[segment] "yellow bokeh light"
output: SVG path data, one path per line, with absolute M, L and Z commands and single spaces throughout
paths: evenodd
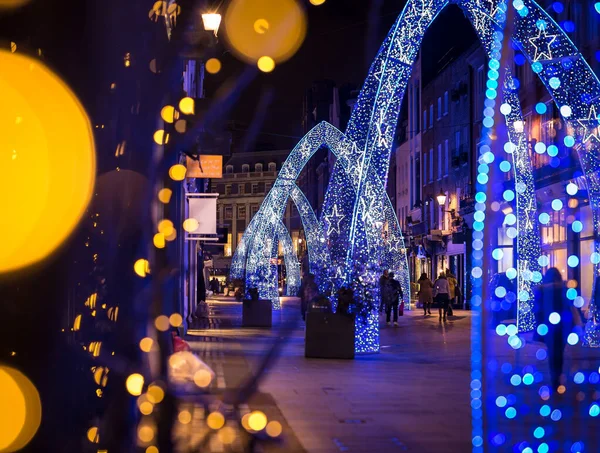
M 175 119 L 175 114 L 176 112 L 174 107 L 170 105 L 167 105 L 161 109 L 161 117 L 165 122 L 169 123 L 173 123 Z
M 178 313 L 174 313 L 169 317 L 169 321 L 172 327 L 178 327 L 182 325 L 183 321 L 183 320 L 182 316 Z
M 250 417 L 250 413 L 246 413 L 248 414 L 243 415 L 241 421 L 241 423 L 243 427 L 246 431 L 251 431 L 251 429 L 248 423 L 248 421 Z
M 11 9 L 18 8 L 28 3 L 29 3 L 30 0 L 0 0 L 0 10 L 5 9 Z
M 252 411 L 248 419 L 248 424 L 251 429 L 255 431 L 260 431 L 266 427 L 267 423 L 267 417 L 263 412 L 259 411 Z
M 161 249 L 165 247 L 165 236 L 164 234 L 159 232 L 154 235 L 153 239 L 153 243 L 156 248 Z
M 127 377 L 126 382 L 126 386 L 127 390 L 131 395 L 136 396 L 141 395 L 143 388 L 144 382 L 144 378 L 141 374 L 137 373 L 133 373 Z
M 190 219 L 186 219 L 183 223 L 183 229 L 188 232 L 191 233 L 195 231 L 199 228 L 199 223 L 197 219 L 193 218 L 188 218 Z
M 149 263 L 148 260 L 144 259 L 138 259 L 134 264 L 134 272 L 139 276 L 143 278 L 144 277 L 148 274 L 150 273 Z
M 162 129 L 155 131 L 153 138 L 156 144 L 163 145 L 168 143 L 169 139 L 169 134 L 167 133 Z
M 153 411 L 153 405 L 152 403 L 148 401 L 144 401 L 139 405 L 139 409 L 142 414 L 145 415 L 150 415 Z
M 211 74 L 216 74 L 220 71 L 222 66 L 220 60 L 216 58 L 211 58 L 206 62 L 205 67 L 207 72 Z
M 220 441 L 224 444 L 229 445 L 227 444 L 231 444 L 235 441 L 236 435 L 236 430 L 229 426 L 226 426 L 219 430 L 217 434 Z
M 173 229 L 170 235 L 169 235 L 164 238 L 168 241 L 174 241 L 176 239 L 177 235 L 177 231 L 174 229 Z
M 206 422 L 209 427 L 210 428 L 214 430 L 218 430 L 222 428 L 223 427 L 225 423 L 225 419 L 222 413 L 218 412 L 213 412 L 208 415 Z
M 324 4 L 326 0 L 309 0 L 312 5 L 318 6 Z
M 156 384 L 151 384 L 148 388 L 147 395 L 148 399 L 154 404 L 158 404 L 159 403 L 163 400 L 165 395 L 164 391 L 161 386 L 160 386 Z
M 12 452 L 22 449 L 34 436 L 41 422 L 41 404 L 38 391 L 30 380 L 20 372 L 13 368 L 0 366 L 0 452 Z
M 270 55 L 275 62 L 282 62 L 288 60 L 299 48 L 306 35 L 307 21 L 304 9 L 298 0 L 231 0 L 224 16 L 225 38 L 231 50 L 241 59 L 249 63 L 255 63 L 261 56 Z
M 163 219 L 158 223 L 157 227 L 158 231 L 164 235 L 164 236 L 168 236 L 171 235 L 173 230 L 174 230 L 174 226 L 172 221 L 167 219 Z
M 17 44 L 15 42 L 11 42 L 10 45 L 11 52 L 14 53 L 17 51 Z
M 158 193 L 158 197 L 159 201 L 165 204 L 169 203 L 172 195 L 172 191 L 171 190 L 167 188 L 162 188 Z
M 212 381 L 212 377 L 211 373 L 206 370 L 202 369 L 196 372 L 193 377 L 194 383 L 198 386 L 202 388 L 208 387 Z
M 170 178 L 176 181 L 180 181 L 184 180 L 186 175 L 186 171 L 187 171 L 185 166 L 181 164 L 177 164 L 172 166 L 171 166 L 169 170 L 169 174 Z
M 189 97 L 184 97 L 179 103 L 179 108 L 181 112 L 187 115 L 193 115 L 195 111 L 195 102 L 193 98 Z
M 164 315 L 159 315 L 155 320 L 155 326 L 157 330 L 162 331 L 167 331 L 169 328 L 170 324 L 169 319 L 168 317 Z
M 150 352 L 152 348 L 154 342 L 152 338 L 146 337 L 141 340 L 140 339 L 139 345 L 140 349 L 144 352 Z
M 186 120 L 182 119 L 179 119 L 175 124 L 175 130 L 179 133 L 185 133 L 187 128 L 187 124 Z
M 3 195 L 2 208 L 3 213 L 0 217 L 0 237 L 4 238 L 0 251 L 0 273 L 22 268 L 44 259 L 59 247 L 75 228 L 85 211 L 93 192 L 96 162 L 92 129 L 85 111 L 68 86 L 55 74 L 39 61 L 17 53 L 0 50 L 0 91 L 2 95 L 0 147 L 4 156 L 11 155 L 11 159 L 0 164 L 0 191 Z M 27 185 L 24 180 L 36 182 Z
M 151 442 L 154 438 L 155 433 L 153 428 L 150 426 L 144 425 L 146 426 L 140 426 L 137 431 L 138 439 L 143 442 Z
M 99 437 L 98 428 L 94 426 L 90 428 L 89 428 L 86 434 L 86 436 L 89 442 L 94 443 L 99 443 Z
M 267 32 L 269 29 L 269 22 L 265 19 L 260 18 L 262 19 L 257 19 L 254 23 L 254 31 L 259 34 L 263 34 Z
M 275 63 L 273 59 L 271 57 L 267 56 L 262 56 L 257 60 L 257 65 L 260 71 L 267 73 L 271 72 L 273 71 L 275 67 Z
M 149 446 L 145 451 L 145 453 L 159 453 L 159 451 L 157 447 L 155 446 Z
M 189 411 L 185 410 L 182 411 L 178 413 L 178 421 L 182 424 L 188 424 L 190 423 L 192 419 L 192 415 Z
M 558 389 L 557 387 L 557 392 L 560 394 L 564 394 L 566 391 L 566 387 L 563 385 L 559 385 Z
M 275 421 L 272 421 L 267 424 L 266 428 L 266 432 L 269 436 L 274 438 L 280 436 L 283 430 L 282 426 L 279 422 Z

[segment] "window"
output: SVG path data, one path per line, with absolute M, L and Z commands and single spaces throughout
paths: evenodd
M 224 219 L 226 220 L 230 220 L 232 219 L 232 215 L 233 209 L 232 211 L 232 206 L 225 206 L 224 211 Z
M 429 124 L 429 128 L 431 129 L 433 128 L 434 116 L 434 107 L 432 103 L 430 106 Z
M 233 234 L 229 233 L 227 235 L 227 243 L 225 244 L 224 251 L 224 256 L 228 257 L 232 256 L 232 235 Z
M 232 186 L 228 184 L 228 185 L 225 186 L 225 195 L 231 195 L 232 187 Z
M 268 193 L 270 191 L 272 184 L 273 183 L 267 182 L 269 183 L 265 183 L 265 193 Z
M 427 183 L 428 179 L 427 177 L 427 173 L 428 165 L 427 167 L 428 159 L 428 154 L 426 153 L 424 153 L 424 157 L 423 176 L 424 183 Z
M 240 219 L 244 219 L 245 221 L 246 215 L 246 206 L 244 205 L 238 205 L 237 210 L 237 218 Z
M 257 205 L 252 205 L 251 208 L 251 215 L 252 217 L 258 212 L 259 206 Z
M 247 164 L 243 164 L 242 167 L 242 173 L 249 173 L 250 169 L 249 165 Z
M 448 176 L 449 170 L 449 158 L 450 160 L 449 151 L 449 141 L 445 139 L 444 148 L 444 161 L 445 169 L 444 176 Z
M 438 115 L 437 117 L 438 121 L 441 119 L 442 115 L 442 98 L 440 97 L 438 97 L 437 103 L 438 111 Z
M 442 176 L 442 167 L 443 169 L 442 162 L 442 146 L 440 143 L 438 146 L 437 156 L 438 166 L 437 175 L 437 179 L 440 180 Z
M 461 145 L 461 132 L 460 130 L 455 132 L 455 156 L 458 157 L 461 151 L 460 149 Z
M 227 165 L 226 168 L 226 174 L 232 174 L 233 172 L 233 165 Z
M 256 163 L 255 166 L 255 172 L 257 172 L 258 173 L 263 171 L 263 164 L 261 163 Z
M 449 93 L 447 90 L 444 94 L 444 109 L 443 114 L 444 116 L 448 115 L 449 109 Z
M 252 183 L 251 189 L 251 193 L 254 194 L 258 194 L 258 183 Z
M 268 171 L 273 172 L 277 171 L 276 170 L 276 163 L 272 162 L 268 164 Z
M 427 128 L 427 112 L 425 109 L 423 112 L 423 130 L 425 131 Z
M 245 184 L 239 184 L 238 187 L 238 194 L 245 194 Z
M 433 163 L 433 148 L 431 148 L 429 152 L 429 182 L 432 182 L 433 180 L 433 170 L 434 166 Z

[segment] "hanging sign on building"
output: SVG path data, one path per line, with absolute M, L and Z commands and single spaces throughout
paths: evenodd
M 219 239 L 217 228 L 217 204 L 218 194 L 186 193 L 187 207 L 187 219 L 193 219 L 190 225 L 197 226 L 194 230 L 188 229 L 186 232 L 186 240 L 218 241 Z
M 223 177 L 222 169 L 223 167 L 223 156 L 219 155 L 199 155 L 199 160 L 195 160 L 187 157 L 186 167 L 187 167 L 186 177 L 191 178 L 207 178 L 214 179 Z

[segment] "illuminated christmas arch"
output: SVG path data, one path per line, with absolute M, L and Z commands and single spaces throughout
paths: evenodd
M 365 81 L 345 134 L 325 123 L 318 125 L 305 136 L 294 149 L 262 206 L 259 221 L 246 232 L 247 240 L 245 267 L 247 285 L 258 287 L 262 295 L 272 291 L 266 281 L 269 253 L 266 246 L 274 238 L 277 223 L 283 214 L 288 197 L 295 186 L 295 180 L 309 158 L 322 144 L 326 144 L 337 156 L 322 212 L 321 227 L 326 240 L 331 266 L 322 273 L 331 283 L 333 290 L 358 280 L 366 282 L 375 301 L 379 299 L 377 279 L 384 268 L 397 266 L 401 273 L 405 297 L 409 296 L 406 252 L 395 212 L 385 193 L 390 158 L 402 100 L 413 66 L 425 32 L 440 12 L 450 3 L 459 4 L 471 21 L 490 59 L 489 85 L 486 95 L 491 102 L 496 98 L 498 89 L 493 82 L 498 79 L 499 63 L 498 35 L 506 14 L 507 2 L 496 0 L 409 0 L 382 45 Z M 564 32 L 534 0 L 514 0 L 509 3 L 517 9 L 512 40 L 527 58 L 559 108 L 570 132 L 566 146 L 576 146 L 587 183 L 593 213 L 595 251 L 592 255 L 595 280 L 600 268 L 600 244 L 598 240 L 600 229 L 600 181 L 598 177 L 600 133 L 597 116 L 600 111 L 600 84 L 596 76 Z M 377 313 L 373 310 L 365 323 L 357 324 L 356 352 L 370 352 L 379 350 L 379 339 Z M 591 318 L 586 330 L 585 343 L 600 346 L 598 335 L 600 323 L 599 314 L 592 297 Z M 531 300 L 522 300 L 519 307 L 523 319 L 530 319 Z M 485 116 L 484 123 L 493 118 Z

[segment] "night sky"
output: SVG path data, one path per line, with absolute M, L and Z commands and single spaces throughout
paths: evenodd
M 266 112 L 259 142 L 273 142 L 280 146 L 293 146 L 297 137 L 302 136 L 302 98 L 312 82 L 321 79 L 331 79 L 340 87 L 345 85 L 360 88 L 369 66 L 381 43 L 404 5 L 404 0 L 391 1 L 329 0 L 318 8 L 305 2 L 308 15 L 308 29 L 306 38 L 300 50 L 288 61 L 280 65 L 270 74 L 260 74 L 243 93 L 230 117 L 242 131 L 251 124 L 261 97 L 267 90 L 272 90 L 272 96 Z M 124 27 L 120 30 L 109 30 L 100 25 L 107 15 L 123 15 L 126 24 L 127 9 L 121 7 L 125 2 L 90 0 L 35 0 L 16 13 L 0 15 L 0 42 L 7 46 L 10 41 L 16 41 L 20 48 L 43 49 L 45 61 L 64 77 L 81 98 L 95 122 L 94 116 L 101 92 L 110 76 L 98 62 L 105 61 L 109 45 L 98 30 L 111 34 L 118 33 L 125 52 L 128 33 L 135 32 Z M 435 74 L 438 60 L 450 50 L 458 51 L 467 47 L 476 39 L 474 33 L 458 7 L 452 6 L 446 9 L 426 34 L 423 49 L 423 67 L 426 77 Z M 226 79 L 234 79 L 244 70 L 244 64 L 224 49 L 220 58 L 224 66 L 220 74 L 207 76 L 207 93 L 210 97 Z

